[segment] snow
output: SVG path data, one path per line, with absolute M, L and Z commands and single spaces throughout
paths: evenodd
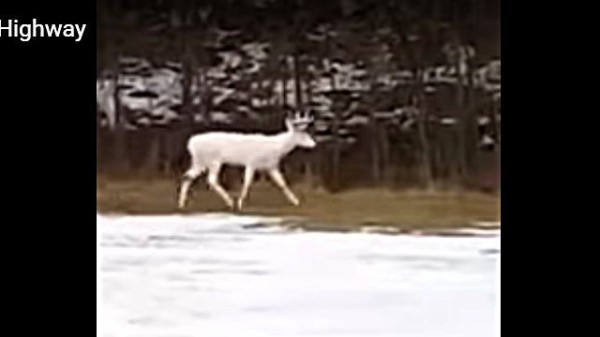
M 498 289 L 497 283 L 500 240 L 498 234 L 472 237 L 451 237 L 388 235 L 367 233 L 332 233 L 288 231 L 280 227 L 260 225 L 277 223 L 278 219 L 217 214 L 173 216 L 140 216 L 98 215 L 100 255 L 99 326 L 103 337 L 163 336 L 167 337 L 201 336 L 307 336 L 348 337 L 359 336 L 480 337 L 495 336 L 498 318 L 495 312 Z

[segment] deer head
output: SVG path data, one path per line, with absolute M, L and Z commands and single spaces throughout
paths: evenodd
M 285 121 L 288 132 L 291 134 L 297 146 L 307 148 L 313 148 L 316 146 L 316 142 L 308 132 L 308 128 L 313 121 L 313 117 L 306 113 L 302 115 L 297 111 L 293 116 L 288 116 Z

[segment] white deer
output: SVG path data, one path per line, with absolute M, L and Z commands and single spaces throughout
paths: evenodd
M 181 210 L 185 207 L 188 191 L 193 181 L 208 169 L 207 181 L 209 186 L 224 200 L 228 207 L 234 209 L 234 201 L 219 183 L 219 173 L 224 164 L 245 167 L 243 185 L 237 204 L 238 209 L 241 209 L 248 194 L 249 187 L 252 183 L 255 172 L 264 171 L 268 173 L 275 183 L 283 192 L 289 201 L 294 205 L 299 205 L 299 200 L 289 188 L 279 168 L 280 160 L 297 147 L 306 148 L 314 148 L 317 144 L 307 131 L 307 127 L 314 120 L 307 115 L 302 116 L 297 113 L 291 118 L 286 118 L 285 123 L 288 130 L 274 135 L 256 134 L 245 134 L 233 132 L 209 132 L 192 136 L 188 141 L 187 148 L 191 158 L 191 166 L 183 176 L 179 194 L 178 206 Z

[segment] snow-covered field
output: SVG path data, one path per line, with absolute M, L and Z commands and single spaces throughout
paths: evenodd
M 278 336 L 351 337 L 355 336 L 448 337 L 499 337 L 497 302 L 499 296 L 497 280 L 500 245 L 499 233 L 475 237 L 437 237 L 347 233 L 292 232 L 274 227 L 258 226 L 264 219 L 220 214 L 184 216 L 98 216 L 99 256 L 99 337 L 119 337 Z

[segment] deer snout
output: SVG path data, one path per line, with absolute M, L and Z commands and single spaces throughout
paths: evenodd
M 312 148 L 316 147 L 317 144 L 315 140 L 308 134 L 305 133 L 301 135 L 300 139 L 297 140 L 300 142 L 298 142 L 301 147 L 312 149 Z

